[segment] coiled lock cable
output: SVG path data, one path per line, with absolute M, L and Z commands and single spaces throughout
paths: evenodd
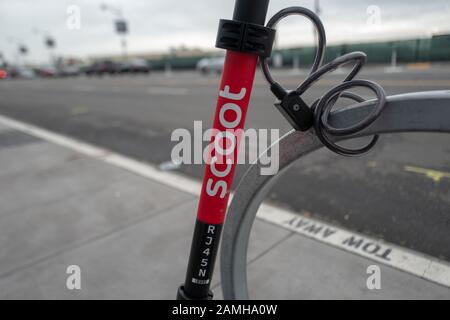
M 293 15 L 300 15 L 309 19 L 317 30 L 318 40 L 316 52 L 313 64 L 308 76 L 294 91 L 296 96 L 300 97 L 316 82 L 325 75 L 334 71 L 339 67 L 354 62 L 354 66 L 341 84 L 334 87 L 313 103 L 311 108 L 313 113 L 312 121 L 316 134 L 322 143 L 330 150 L 341 155 L 350 156 L 360 155 L 369 151 L 375 145 L 378 140 L 379 136 L 375 135 L 367 145 L 358 149 L 348 149 L 334 143 L 332 137 L 335 136 L 351 136 L 371 125 L 378 118 L 386 104 L 386 95 L 384 89 L 378 84 L 371 81 L 359 79 L 354 79 L 365 63 L 367 58 L 366 54 L 362 52 L 352 52 L 341 56 L 324 65 L 322 63 L 324 57 L 326 45 L 326 36 L 324 27 L 320 19 L 315 13 L 308 9 L 301 7 L 289 7 L 278 12 L 269 20 L 266 26 L 268 28 L 274 28 L 278 22 L 287 17 Z M 328 121 L 331 111 L 339 97 L 350 99 L 358 103 L 365 101 L 362 97 L 354 93 L 345 91 L 356 87 L 362 87 L 370 90 L 377 96 L 377 101 L 372 112 L 359 122 L 351 126 L 343 128 L 337 128 L 330 125 Z M 275 96 L 281 101 L 288 95 L 292 95 L 293 92 L 285 90 L 279 83 L 275 81 L 270 72 L 268 64 L 268 58 L 261 58 L 261 69 Z

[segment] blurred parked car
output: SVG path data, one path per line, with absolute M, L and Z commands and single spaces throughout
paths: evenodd
M 58 72 L 56 68 L 52 66 L 48 65 L 44 65 L 44 66 L 35 67 L 34 70 L 36 76 L 44 78 L 52 78 L 57 76 Z
M 72 77 L 77 76 L 81 74 L 81 67 L 76 65 L 63 65 L 65 66 L 60 66 L 58 69 L 58 75 L 61 77 Z
M 209 58 L 204 58 L 200 60 L 197 64 L 196 69 L 202 73 L 203 74 L 216 73 L 220 73 L 222 72 L 225 59 L 224 57 L 213 57 Z
M 99 76 L 106 75 L 112 75 L 117 74 L 120 72 L 120 68 L 121 68 L 119 64 L 111 60 L 101 60 L 103 61 L 98 61 L 89 66 L 84 69 L 85 74 L 89 76 L 95 75 Z
M 2 69 L 0 69 L 0 80 L 5 79 L 6 79 L 7 75 L 8 74 L 6 70 Z
M 131 59 L 126 61 L 121 64 L 121 73 L 133 73 L 135 74 L 140 73 L 149 74 L 151 70 L 151 66 L 147 61 L 143 59 L 135 58 L 136 59 Z
M 33 69 L 26 67 L 19 67 L 11 66 L 8 71 L 8 78 L 19 79 L 32 79 L 36 77 L 36 74 Z

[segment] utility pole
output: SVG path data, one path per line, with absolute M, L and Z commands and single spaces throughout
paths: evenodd
M 293 73 L 299 73 L 300 71 L 300 59 L 299 55 L 293 57 L 292 68 Z M 321 9 L 319 0 L 314 0 L 314 6 L 313 10 L 315 14 L 316 14 L 319 16 L 321 12 Z M 313 34 L 314 40 L 317 44 L 318 38 L 318 36 L 317 31 L 314 25 L 313 26 Z
M 314 12 L 318 15 L 316 16 L 320 16 L 321 12 L 321 8 L 320 5 L 319 0 L 314 0 Z M 317 31 L 313 25 L 314 37 L 315 41 L 317 41 L 318 35 L 317 36 Z
M 120 39 L 120 44 L 122 52 L 122 59 L 126 61 L 127 55 L 127 40 L 126 36 L 128 32 L 128 23 L 124 17 L 121 9 L 116 7 L 111 6 L 103 3 L 100 7 L 102 11 L 108 11 L 114 15 L 115 17 L 114 24 L 115 32 L 119 35 Z
M 314 12 L 318 15 L 320 15 L 321 11 L 319 0 L 315 0 L 314 7 Z
M 17 50 L 15 56 L 16 64 L 18 65 L 22 64 L 25 65 L 25 63 L 24 59 L 21 58 L 24 57 L 29 53 L 29 49 L 28 48 L 22 41 L 18 39 L 13 37 L 9 37 L 8 39 L 10 43 L 11 43 L 17 46 Z
M 5 67 L 7 63 L 3 54 L 3 52 L 0 52 L 0 65 L 1 67 Z
M 47 49 L 48 49 L 49 55 L 49 59 L 50 65 L 56 65 L 56 57 L 54 51 L 56 44 L 55 38 L 46 30 L 37 28 L 36 27 L 32 29 L 33 34 L 38 35 L 40 35 L 44 37 L 44 44 Z

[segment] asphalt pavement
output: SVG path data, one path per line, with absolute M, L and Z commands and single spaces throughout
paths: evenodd
M 409 133 L 382 136 L 379 143 L 371 153 L 362 157 L 349 159 L 321 150 L 301 159 L 280 182 L 272 192 L 269 200 L 277 205 L 308 216 L 442 259 L 450 261 L 450 173 L 450 135 Z M 29 123 L 156 165 L 169 161 L 172 147 L 170 136 L 174 129 L 181 128 L 192 130 L 194 121 L 203 121 L 204 127 L 208 127 L 212 119 L 219 80 L 216 76 L 203 77 L 195 72 L 175 72 L 170 75 L 155 73 L 148 76 L 123 76 L 119 77 L 0 81 L 0 114 Z M 388 94 L 434 90 L 448 90 L 450 86 L 450 66 L 443 65 L 424 69 L 406 69 L 389 74 L 381 67 L 367 68 L 360 77 L 380 82 Z M 246 128 L 278 128 L 282 134 L 290 130 L 290 126 L 272 105 L 274 101 L 262 76 L 258 73 L 247 120 Z M 306 75 L 306 71 L 283 70 L 275 73 L 282 83 L 293 89 Z M 307 96 L 310 100 L 320 95 L 343 78 L 344 72 L 326 78 L 309 91 Z M 202 173 L 202 165 L 183 165 L 175 171 L 199 179 Z M 244 168 L 239 168 L 238 176 L 242 174 Z

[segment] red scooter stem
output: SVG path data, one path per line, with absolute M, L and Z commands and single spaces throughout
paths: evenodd
M 226 55 L 224 69 L 220 86 L 213 126 L 214 135 L 211 139 L 210 148 L 212 148 L 211 157 L 206 166 L 197 215 L 199 221 L 209 224 L 223 224 L 237 160 L 237 153 L 239 142 L 239 130 L 243 129 L 251 94 L 258 57 L 251 54 L 229 51 Z M 234 141 L 230 141 L 233 136 Z
M 258 57 L 252 54 L 228 51 L 226 55 L 223 74 L 220 86 L 213 128 L 214 128 L 209 149 L 210 156 L 207 161 L 197 213 L 197 217 L 184 287 L 179 288 L 178 299 L 212 299 L 212 294 L 209 290 L 222 227 L 224 221 L 235 170 L 240 137 L 239 132 L 244 127 L 247 110 L 249 104 Z
M 253 85 L 258 58 L 258 54 L 227 50 L 223 72 L 220 85 L 211 139 L 208 149 L 208 155 L 202 187 L 186 277 L 184 285 L 179 288 L 177 298 L 181 300 L 203 299 L 212 299 L 212 293 L 209 291 L 222 228 L 225 217 L 238 156 L 239 142 L 244 125 Z M 236 0 L 233 22 L 263 25 L 265 20 L 269 0 Z

